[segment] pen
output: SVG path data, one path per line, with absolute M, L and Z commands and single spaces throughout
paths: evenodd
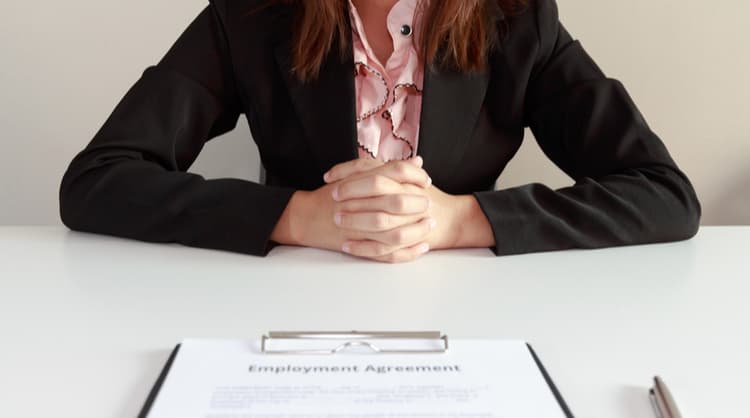
M 663 380 L 658 375 L 654 379 L 654 385 L 650 390 L 649 395 L 653 406 L 658 418 L 682 418 L 682 417 L 670 392 Z

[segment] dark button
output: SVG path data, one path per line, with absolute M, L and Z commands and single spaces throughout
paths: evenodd
M 405 36 L 409 36 L 412 32 L 412 28 L 408 25 L 403 25 L 400 30 L 401 34 Z

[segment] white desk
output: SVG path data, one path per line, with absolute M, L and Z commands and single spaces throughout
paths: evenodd
M 452 337 L 494 337 L 530 340 L 577 418 L 653 418 L 646 392 L 654 373 L 663 374 L 683 409 L 694 418 L 746 416 L 750 350 L 750 275 L 747 270 L 750 242 L 750 227 L 704 228 L 695 239 L 686 242 L 591 251 L 571 251 L 496 258 L 487 250 L 434 252 L 411 264 L 389 265 L 360 261 L 339 254 L 284 246 L 261 258 L 169 245 L 159 245 L 71 232 L 61 227 L 1 227 L 0 236 L 0 418 L 134 418 L 174 344 L 184 337 L 256 337 L 268 330 L 368 329 L 403 330 L 440 329 Z

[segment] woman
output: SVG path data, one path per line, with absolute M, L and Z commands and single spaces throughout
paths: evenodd
M 491 247 L 497 255 L 572 248 L 589 248 L 687 239 L 696 233 L 701 210 L 695 192 L 618 81 L 607 78 L 559 22 L 554 0 L 388 0 L 212 0 L 157 65 L 147 68 L 88 146 L 72 162 L 61 183 L 61 219 L 72 229 L 263 255 L 276 243 L 331 249 L 374 260 L 392 262 L 412 260 L 432 248 Z M 207 140 L 233 129 L 241 112 L 246 115 L 268 177 L 264 185 L 236 179 L 207 180 L 186 172 Z M 556 191 L 537 183 L 493 192 L 496 178 L 520 146 L 525 126 L 530 126 L 546 155 L 575 180 L 575 185 Z

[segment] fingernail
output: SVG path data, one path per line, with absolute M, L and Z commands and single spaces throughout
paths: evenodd
M 432 183 L 432 181 L 431 177 L 428 176 L 427 180 L 427 184 L 428 188 Z
M 431 218 L 429 222 L 430 229 L 434 229 L 437 225 L 437 220 L 433 218 Z
M 330 178 L 330 172 L 326 172 L 325 174 L 324 172 L 323 178 L 325 182 L 328 182 Z
M 417 248 L 419 254 L 423 254 L 429 251 L 429 244 L 425 243 L 421 243 Z
M 349 242 L 345 242 L 342 246 L 342 251 L 345 253 L 350 253 L 351 251 L 351 245 Z
M 332 192 L 332 196 L 334 200 L 338 201 L 339 197 L 339 195 L 338 186 L 337 186 L 333 188 Z
M 415 159 L 416 164 L 420 167 L 422 167 L 423 163 L 424 162 L 422 157 L 420 156 L 416 156 Z
M 334 218 L 334 223 L 339 226 L 341 225 L 342 221 L 342 214 L 340 213 L 335 213 Z

